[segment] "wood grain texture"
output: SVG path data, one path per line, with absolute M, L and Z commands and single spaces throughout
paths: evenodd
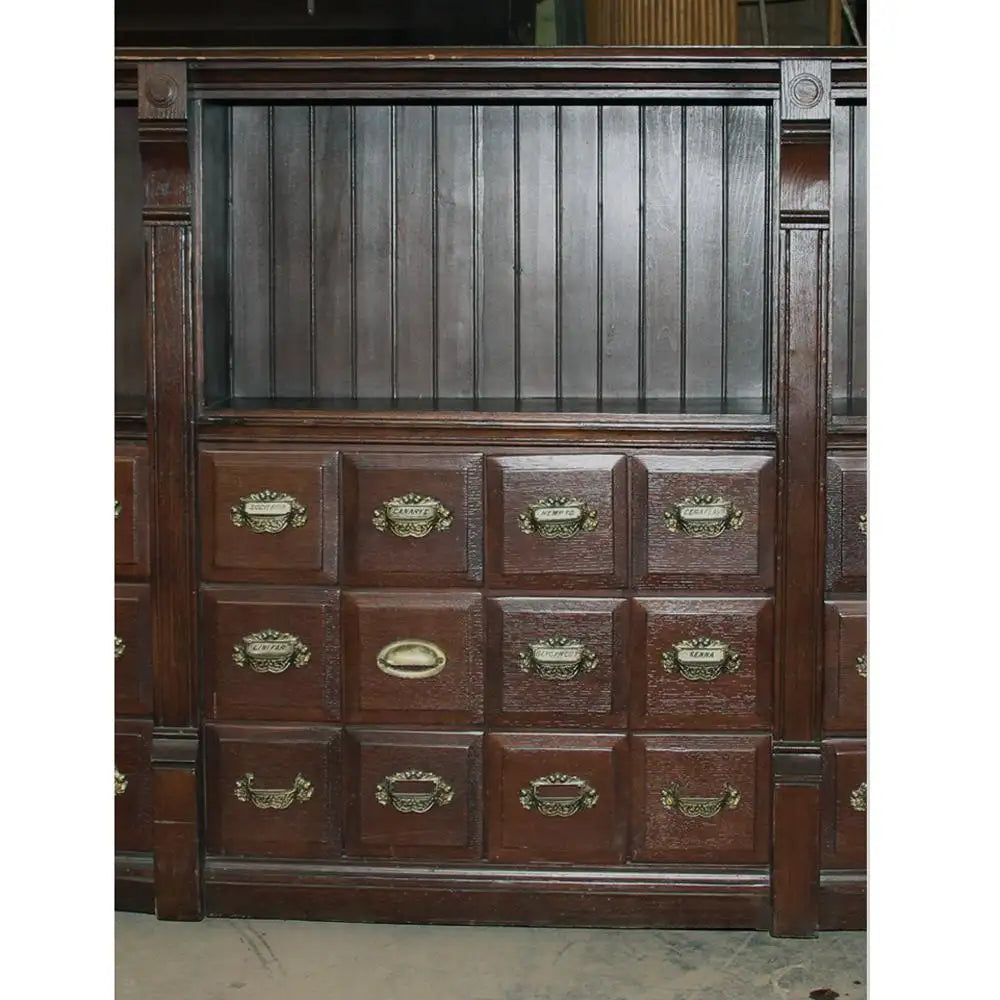
M 115 688 L 115 711 L 117 715 L 151 716 L 153 709 L 153 686 L 150 650 L 150 626 L 149 586 L 144 584 L 116 584 L 115 589 L 115 638 L 123 643 L 120 655 L 116 654 L 114 662 Z
M 852 802 L 852 795 L 867 781 L 866 744 L 863 739 L 830 739 L 823 742 L 823 839 L 822 864 L 824 868 L 845 869 L 865 869 L 867 856 L 867 811 L 856 808 Z
M 772 895 L 772 935 L 789 937 L 811 937 L 815 935 L 819 917 L 820 813 L 820 789 L 818 783 L 810 780 L 801 782 L 787 781 L 776 782 L 773 791 L 773 822 L 774 836 L 771 877 Z
M 115 519 L 115 578 L 126 580 L 142 580 L 148 578 L 150 565 L 149 492 L 149 450 L 145 443 L 117 442 L 115 448 L 115 500 L 121 505 L 120 512 Z
M 116 104 L 115 109 L 115 207 L 114 211 L 115 303 L 115 398 L 146 396 L 145 316 L 146 306 L 146 281 L 142 223 L 143 189 L 142 166 L 139 153 L 137 107 L 133 104 Z
M 867 606 L 865 601 L 827 601 L 825 607 L 824 708 L 824 732 L 837 733 L 853 733 L 864 732 L 867 726 Z M 864 673 L 860 670 L 863 659 Z
M 867 518 L 862 531 L 861 518 L 867 515 L 867 460 L 865 455 L 847 454 L 830 454 L 826 464 L 827 487 L 826 492 L 827 522 L 826 545 L 826 589 L 832 593 L 863 593 L 866 589 L 867 553 Z
M 149 719 L 117 719 L 115 729 L 115 769 L 123 775 L 127 784 L 123 793 L 115 796 L 115 848 L 117 852 L 127 851 L 150 852 L 153 848 L 153 794 L 150 756 L 153 726 Z

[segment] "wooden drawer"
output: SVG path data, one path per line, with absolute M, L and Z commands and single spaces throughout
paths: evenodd
M 277 451 L 255 451 L 203 450 L 200 461 L 202 553 L 202 574 L 207 580 L 282 583 L 325 583 L 337 579 L 338 503 L 338 455 L 327 450 L 292 449 Z
M 348 854 L 406 858 L 479 858 L 482 853 L 482 733 L 390 730 L 349 730 L 345 735 L 345 753 L 347 794 L 346 821 L 346 849 Z
M 483 720 L 482 672 L 483 616 L 482 597 L 476 592 L 418 594 L 407 590 L 344 594 L 343 612 L 345 681 L 345 717 L 352 722 L 464 724 Z
M 331 727 L 216 725 L 206 727 L 206 849 L 210 854 L 291 858 L 321 858 L 339 854 L 341 821 L 340 781 L 340 730 Z
M 152 672 L 150 654 L 150 622 L 149 587 L 145 584 L 116 584 L 115 591 L 115 710 L 118 715 L 151 715 L 153 711 Z
M 489 600 L 487 610 L 488 625 L 487 692 L 488 715 L 492 723 L 502 725 L 625 727 L 626 722 L 628 602 L 620 599 L 554 598 L 506 598 Z
M 626 459 L 615 455 L 538 455 L 496 457 L 487 460 L 487 576 L 490 586 L 566 590 L 625 586 L 627 582 L 627 536 Z
M 260 589 L 229 587 L 205 587 L 202 593 L 203 625 L 202 629 L 205 706 L 206 715 L 212 719 L 314 721 L 337 720 L 340 708 L 340 598 L 337 590 L 279 587 Z
M 770 799 L 770 736 L 719 736 L 689 735 L 681 736 L 632 736 L 632 858 L 638 861 L 720 864 L 765 864 L 769 861 Z
M 825 730 L 832 732 L 863 732 L 867 726 L 867 624 L 866 601 L 828 601 L 825 606 L 824 726 Z
M 145 579 L 149 573 L 149 479 L 147 449 L 145 445 L 129 443 L 117 443 L 115 450 L 115 571 L 117 578 L 133 580 Z
M 115 738 L 115 851 L 150 852 L 153 848 L 151 747 L 153 726 L 150 720 L 117 720 Z
M 828 592 L 861 593 L 866 590 L 867 556 L 867 490 L 866 457 L 857 455 L 830 455 L 827 462 L 827 522 L 826 585 Z
M 770 728 L 773 656 L 773 603 L 769 598 L 672 598 L 635 600 L 632 620 L 635 672 L 632 682 L 632 725 L 639 728 L 744 730 Z
M 845 869 L 862 869 L 866 867 L 867 838 L 867 791 L 866 742 L 859 739 L 831 739 L 823 743 L 823 831 L 824 835 L 822 862 L 824 868 Z
M 344 520 L 344 581 L 350 585 L 426 586 L 463 586 L 482 583 L 482 457 L 475 454 L 447 454 L 380 453 L 368 455 L 344 455 L 343 466 Z
M 774 460 L 770 454 L 678 453 L 636 457 L 631 461 L 634 565 L 633 574 L 636 586 L 682 588 L 695 587 L 759 591 L 773 586 L 775 477 Z
M 619 734 L 489 734 L 487 740 L 488 855 L 492 860 L 510 862 L 561 861 L 589 863 L 614 863 L 623 861 L 627 826 L 627 740 Z

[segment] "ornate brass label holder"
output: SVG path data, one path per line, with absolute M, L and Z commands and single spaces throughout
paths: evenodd
M 744 518 L 743 512 L 735 508 L 732 502 L 723 498 L 706 492 L 685 498 L 663 514 L 669 531 L 682 533 L 692 537 L 703 538 L 714 538 L 720 536 L 725 530 L 736 530 L 742 526 Z
M 598 657 L 594 652 L 581 642 L 562 637 L 555 637 L 531 643 L 519 655 L 518 660 L 520 671 L 527 673 L 532 673 L 545 680 L 568 680 L 594 670 L 598 663 Z
M 536 534 L 547 539 L 568 539 L 582 532 L 592 532 L 597 529 L 598 519 L 597 511 L 584 502 L 575 498 L 559 496 L 545 498 L 531 505 L 519 515 L 518 522 L 521 531 L 527 534 Z
M 661 654 L 661 664 L 666 672 L 677 673 L 690 681 L 708 681 L 713 680 L 724 674 L 733 674 L 741 668 L 741 655 L 721 640 L 701 637 L 676 643 Z
M 432 530 L 441 531 L 447 530 L 453 525 L 453 514 L 435 498 L 414 493 L 408 493 L 400 497 L 395 497 L 382 503 L 374 510 L 373 523 L 376 529 L 381 532 L 389 531 L 393 535 L 403 538 L 420 538 L 429 534 Z
M 276 788 L 259 788 L 254 785 L 255 776 L 251 771 L 236 780 L 234 795 L 240 802 L 248 802 L 259 809 L 285 810 L 295 802 L 306 802 L 313 796 L 313 788 L 311 782 L 304 778 L 301 774 L 297 774 L 291 787 L 286 789 Z
M 681 794 L 679 784 L 675 782 L 661 792 L 661 804 L 668 809 L 676 809 L 684 816 L 690 818 L 711 818 L 717 815 L 724 809 L 736 809 L 742 796 L 731 784 L 725 783 L 722 793 L 718 796 L 708 797 L 685 796 Z
M 257 673 L 281 674 L 290 667 L 301 668 L 309 662 L 311 655 L 309 648 L 294 634 L 269 629 L 243 636 L 241 642 L 233 646 L 233 660 L 239 667 L 247 667 Z
M 297 528 L 307 524 L 307 508 L 291 495 L 267 489 L 240 498 L 239 503 L 231 507 L 230 516 L 232 523 L 237 527 L 248 527 L 256 533 L 269 534 L 279 533 L 289 527 Z
M 398 811 L 404 813 L 425 813 L 435 806 L 444 806 L 452 801 L 454 793 L 452 787 L 437 774 L 418 770 L 407 770 L 386 776 L 377 786 L 375 794 L 376 801 L 383 806 L 390 805 Z M 425 786 L 417 789 L 398 787 L 407 784 Z
M 564 818 L 572 816 L 584 809 L 591 809 L 598 803 L 599 793 L 581 777 L 557 773 L 531 780 L 519 793 L 519 800 L 524 809 L 537 811 L 544 816 Z M 538 795 L 545 788 L 570 788 L 570 793 Z

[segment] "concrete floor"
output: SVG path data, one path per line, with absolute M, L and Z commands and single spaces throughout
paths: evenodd
M 116 1000 L 424 1000 L 835 1000 L 862 1000 L 865 996 L 866 942 L 865 933 L 827 933 L 814 940 L 775 939 L 761 932 L 551 929 L 377 925 L 231 919 L 211 919 L 198 923 L 167 923 L 148 915 L 116 913 Z

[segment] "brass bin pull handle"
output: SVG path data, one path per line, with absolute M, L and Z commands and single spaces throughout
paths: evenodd
M 690 681 L 708 681 L 713 680 L 724 674 L 731 674 L 739 671 L 741 664 L 740 654 L 722 640 L 700 637 L 689 640 L 684 640 L 673 645 L 661 654 L 661 665 L 666 672 L 677 673 Z
M 230 519 L 236 527 L 248 527 L 256 533 L 267 534 L 279 533 L 289 527 L 297 528 L 307 524 L 307 508 L 293 497 L 285 493 L 266 489 L 240 498 L 239 502 L 230 509 Z
M 668 530 L 699 538 L 716 538 L 727 530 L 736 530 L 742 526 L 745 517 L 741 510 L 736 509 L 732 501 L 705 492 L 684 498 L 664 513 Z
M 850 805 L 853 810 L 864 813 L 867 807 L 867 782 L 863 782 L 850 793 Z
M 283 810 L 288 808 L 295 802 L 306 802 L 313 796 L 313 785 L 300 774 L 296 775 L 292 787 L 284 789 L 276 788 L 267 789 L 254 787 L 255 776 L 252 772 L 248 772 L 235 781 L 235 797 L 242 802 L 249 802 L 257 808 Z
M 234 645 L 232 658 L 239 667 L 247 667 L 254 672 L 276 674 L 282 673 L 290 667 L 301 668 L 309 662 L 311 655 L 310 649 L 296 635 L 271 629 L 244 636 L 238 644 Z
M 858 529 L 863 536 L 867 536 L 867 530 L 868 524 L 867 517 L 867 513 L 862 513 L 858 521 Z
M 126 650 L 126 643 L 119 636 L 115 635 L 114 638 L 114 658 L 117 660 L 123 655 Z
M 115 796 L 117 797 L 125 793 L 128 786 L 128 780 L 125 775 L 116 768 L 115 769 Z
M 597 803 L 599 797 L 598 793 L 587 781 L 577 776 L 556 773 L 531 780 L 528 785 L 520 790 L 519 799 L 522 806 L 528 810 L 535 810 L 547 817 L 570 817 L 582 810 L 593 808 Z M 538 794 L 552 788 L 554 793 Z
M 867 678 L 867 672 L 868 668 L 867 663 L 867 654 L 857 656 L 856 661 L 856 669 L 858 674 L 863 678 Z
M 118 519 L 122 511 L 122 502 L 116 499 L 114 502 L 114 516 L 116 521 Z
M 523 672 L 530 673 L 547 680 L 568 680 L 594 670 L 598 663 L 598 657 L 594 652 L 581 642 L 562 637 L 555 637 L 531 643 L 518 656 L 519 669 Z
M 536 534 L 544 538 L 555 539 L 568 539 L 582 532 L 592 532 L 596 530 L 598 522 L 598 512 L 585 502 L 575 498 L 564 496 L 551 496 L 532 504 L 519 515 L 518 522 L 521 531 L 527 534 Z
M 377 786 L 375 794 L 376 801 L 383 806 L 390 805 L 398 811 L 404 813 L 426 813 L 436 805 L 443 806 L 451 802 L 454 794 L 452 787 L 437 774 L 418 770 L 407 770 L 386 776 Z
M 388 531 L 395 536 L 403 538 L 421 538 L 429 534 L 432 530 L 441 531 L 449 529 L 453 523 L 453 515 L 441 502 L 434 498 L 416 493 L 409 493 L 383 502 L 374 510 L 372 523 L 379 532 Z
M 401 639 L 390 643 L 381 649 L 376 658 L 377 667 L 387 675 L 404 679 L 426 679 L 441 673 L 447 663 L 447 656 L 441 647 L 427 640 L 415 639 Z
M 661 804 L 668 809 L 678 809 L 683 816 L 690 818 L 711 818 L 719 814 L 724 808 L 735 809 L 739 805 L 741 794 L 727 781 L 721 794 L 717 796 L 707 797 L 683 796 L 678 783 L 674 782 L 667 788 L 661 791 Z

